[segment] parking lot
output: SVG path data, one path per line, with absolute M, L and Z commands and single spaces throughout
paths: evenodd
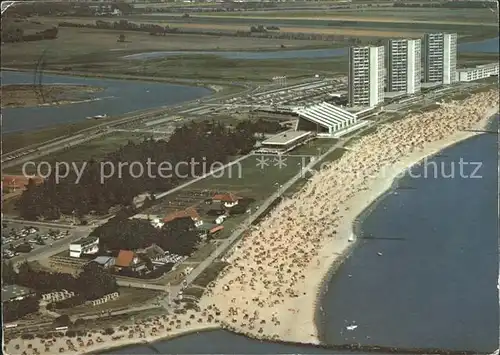
M 55 241 L 64 239 L 72 235 L 71 231 L 67 229 L 61 229 L 46 227 L 23 225 L 2 222 L 2 254 L 5 259 L 9 259 L 24 254 L 29 254 L 43 246 L 51 246 Z

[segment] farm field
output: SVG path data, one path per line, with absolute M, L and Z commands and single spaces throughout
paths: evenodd
M 164 36 L 151 36 L 147 32 L 107 30 L 84 28 L 59 27 L 58 38 L 52 40 L 38 41 L 34 44 L 30 42 L 16 43 L 7 43 L 2 46 L 2 65 L 6 67 L 14 64 L 18 66 L 24 63 L 34 64 L 45 51 L 47 70 L 54 62 L 68 65 L 72 64 L 114 60 L 131 53 L 150 51 L 171 51 L 180 50 L 185 51 L 216 50 L 275 50 L 280 49 L 282 45 L 287 48 L 292 49 L 318 47 L 330 47 L 331 44 L 321 41 L 312 41 L 277 39 L 234 37 L 186 34 L 168 34 Z M 63 18 L 68 22 L 95 24 L 95 19 L 79 19 Z M 45 19 L 48 25 L 55 25 L 63 20 L 59 19 Z M 122 32 L 126 35 L 125 42 L 121 43 L 117 42 L 117 38 Z
M 378 21 L 382 22 L 411 20 L 438 23 L 462 23 L 466 22 L 475 23 L 480 23 L 491 15 L 490 11 L 484 8 L 470 9 L 446 9 L 442 8 L 437 11 L 433 8 L 419 8 L 371 7 L 370 8 L 350 9 L 318 10 L 274 11 L 247 11 L 235 13 L 233 12 L 205 12 L 194 16 L 219 17 L 276 18 L 322 18 L 364 21 Z

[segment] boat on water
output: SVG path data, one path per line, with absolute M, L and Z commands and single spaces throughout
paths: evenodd
M 88 116 L 87 119 L 102 119 L 107 117 L 109 117 L 105 114 L 102 115 Z

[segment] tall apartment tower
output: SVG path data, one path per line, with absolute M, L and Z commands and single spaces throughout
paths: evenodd
M 364 46 L 362 47 L 351 47 L 349 50 L 349 75 L 348 80 L 349 102 L 350 106 L 366 106 L 373 107 L 384 101 L 385 70 L 384 65 L 384 46 Z
M 425 34 L 425 43 L 424 50 L 425 54 L 424 77 L 425 82 L 441 82 L 444 84 L 449 84 L 456 81 L 457 44 L 457 33 L 434 33 L 434 34 Z
M 388 52 L 388 66 L 387 77 L 388 91 L 393 92 L 405 92 L 409 94 L 419 93 L 421 86 L 421 39 L 395 39 L 389 41 Z

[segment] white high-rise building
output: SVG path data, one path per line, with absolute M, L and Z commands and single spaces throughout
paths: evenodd
M 421 86 L 421 39 L 395 39 L 389 41 L 388 52 L 388 62 L 387 79 L 388 91 L 393 92 L 405 92 L 409 94 L 419 93 Z
M 444 84 L 449 84 L 456 81 L 457 44 L 457 33 L 434 33 L 434 34 L 425 34 L 425 41 L 424 50 L 425 54 L 424 77 L 425 82 L 441 82 Z
M 384 46 L 364 46 L 362 47 L 351 47 L 349 51 L 349 75 L 348 82 L 349 102 L 350 106 L 366 106 L 373 107 L 383 102 L 384 98 L 385 75 L 384 60 Z

